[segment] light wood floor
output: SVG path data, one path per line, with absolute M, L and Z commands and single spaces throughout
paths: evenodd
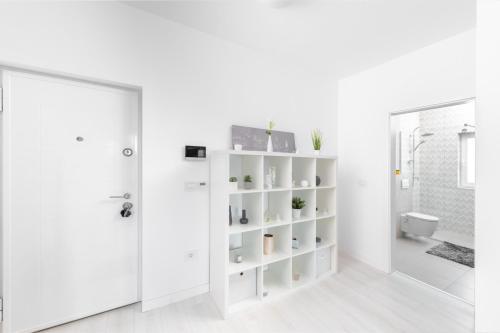
M 305 287 L 293 293 L 233 315 L 230 319 L 224 321 L 218 317 L 217 311 L 206 295 L 141 314 L 138 304 L 98 315 L 45 331 L 47 333 L 124 333 L 141 332 L 154 333 L 165 332 L 171 333 L 184 332 L 201 333 L 208 332 L 212 333 L 235 332 L 239 333 L 254 332 L 305 332 L 310 333 L 361 332 L 412 332 L 449 333 L 474 332 L 473 307 L 457 299 L 398 275 L 387 275 L 359 262 L 346 257 L 341 257 L 339 274 L 313 285 Z

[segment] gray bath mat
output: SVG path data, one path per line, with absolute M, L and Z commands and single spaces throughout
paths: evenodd
M 448 242 L 444 242 L 441 244 L 433 247 L 426 252 L 426 253 L 444 258 L 467 266 L 474 268 L 474 250 L 472 249 L 460 246 Z

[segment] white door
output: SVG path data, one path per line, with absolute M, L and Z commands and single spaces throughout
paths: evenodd
M 12 332 L 31 331 L 52 326 L 138 301 L 138 218 L 139 214 L 138 157 L 138 97 L 137 92 L 35 75 L 5 71 L 3 75 L 4 111 L 1 116 L 2 126 L 3 173 L 2 177 L 3 275 L 4 319 L 7 330 Z M 133 204 L 130 217 L 121 217 L 122 205 L 126 202 Z M 125 157 L 122 150 L 129 147 L 134 154 Z M 131 198 L 109 198 L 129 193 Z

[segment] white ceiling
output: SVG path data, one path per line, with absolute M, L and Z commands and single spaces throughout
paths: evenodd
M 469 29 L 475 27 L 475 0 L 229 0 L 215 1 L 205 0 L 203 1 L 134 1 L 126 3 L 132 6 L 193 28 L 261 51 L 281 61 L 298 66 L 321 75 L 345 76 L 376 65 Z M 286 1 L 286 6 L 275 8 L 265 4 L 270 1 Z

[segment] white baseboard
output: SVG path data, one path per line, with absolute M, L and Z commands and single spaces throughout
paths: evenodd
M 154 309 L 166 306 L 167 305 L 185 300 L 199 295 L 204 294 L 209 292 L 209 284 L 205 284 L 177 292 L 167 295 L 152 299 L 142 301 L 142 311 L 145 312 Z

